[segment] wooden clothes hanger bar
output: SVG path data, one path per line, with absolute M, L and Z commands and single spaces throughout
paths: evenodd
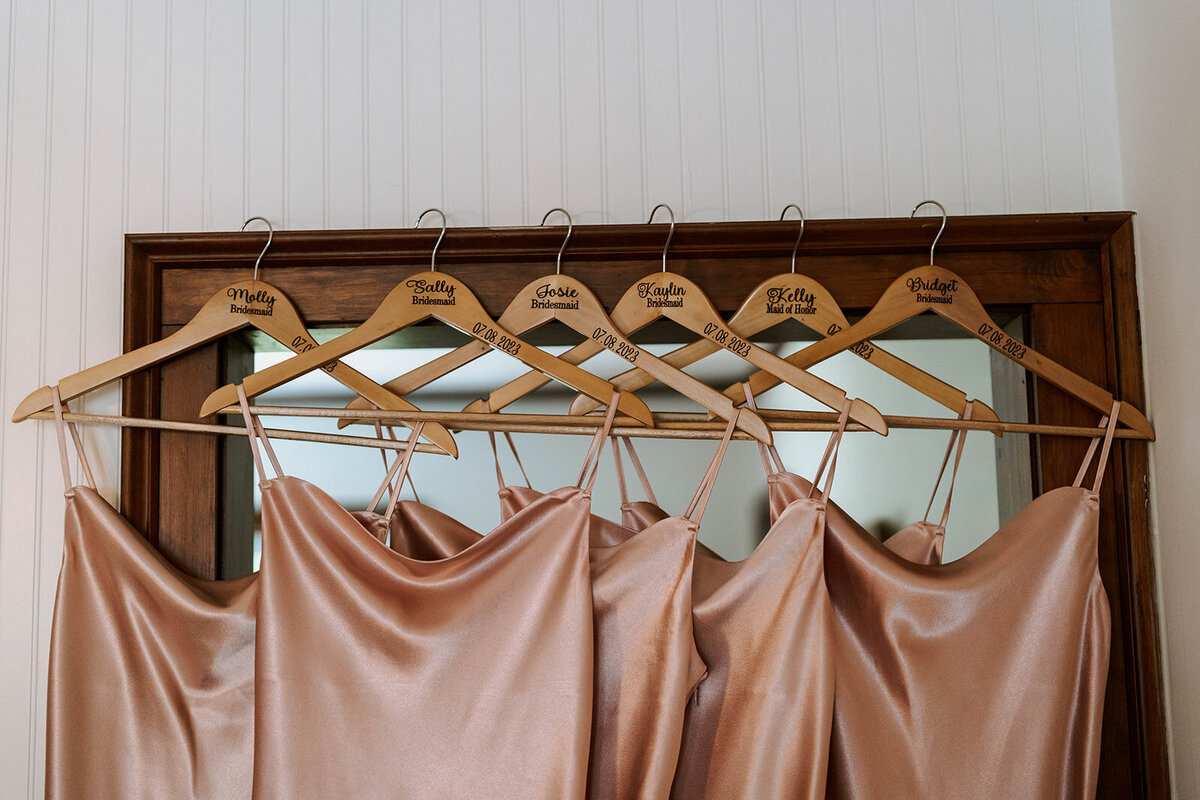
M 246 437 L 246 429 L 240 426 L 138 418 L 132 417 L 64 412 L 63 421 L 69 422 L 120 427 Z M 404 451 L 408 449 L 409 444 L 407 440 L 353 436 L 349 435 L 279 429 L 265 429 L 269 438 L 274 439 L 365 447 L 376 449 Z M 417 443 L 416 452 L 443 455 L 450 455 L 436 445 Z M 55 420 L 53 411 L 38 411 L 30 415 L 27 419 Z
M 753 289 L 727 324 L 741 338 L 749 338 L 788 319 L 792 319 L 825 337 L 849 327 L 849 322 L 829 291 L 817 281 L 796 271 L 797 255 L 805 228 L 804 214 L 796 204 L 788 204 L 779 218 L 782 222 L 788 210 L 794 208 L 800 215 L 800 229 L 791 254 L 791 271 L 767 279 Z M 898 358 L 872 342 L 865 341 L 850 349 L 852 353 L 958 414 L 962 414 L 968 400 L 966 393 Z M 700 339 L 663 356 L 663 360 L 674 367 L 682 368 L 717 352 L 721 347 L 707 339 Z M 627 391 L 635 391 L 653 382 L 654 377 L 636 366 L 612 379 L 614 386 Z M 587 413 L 595 408 L 594 400 L 578 395 L 570 406 L 570 413 Z M 976 401 L 973 416 L 987 420 L 999 420 L 994 411 L 986 404 Z
M 57 383 L 62 399 L 68 401 L 109 383 L 195 349 L 218 338 L 246 327 L 256 328 L 297 353 L 318 347 L 294 305 L 280 289 L 258 279 L 259 266 L 273 239 L 273 228 L 263 217 L 252 217 L 243 227 L 256 220 L 265 221 L 270 229 L 268 240 L 255 263 L 252 279 L 231 284 L 217 291 L 181 329 L 162 339 L 61 379 Z M 345 364 L 334 362 L 323 366 L 331 376 L 378 407 L 415 412 L 416 407 L 385 389 Z M 12 420 L 17 423 L 52 406 L 51 389 L 47 386 L 33 392 L 22 401 L 13 413 Z M 422 435 L 453 456 L 457 454 L 457 447 L 450 433 L 441 425 L 426 426 Z
M 415 422 L 419 420 L 438 421 L 455 430 L 544 433 L 592 433 L 604 422 L 601 415 L 559 415 L 457 411 L 453 412 L 419 411 L 415 412 L 340 408 L 250 406 L 250 414 L 287 417 L 351 419 L 366 422 L 378 420 L 385 424 L 401 420 Z M 1082 438 L 1102 438 L 1106 432 L 1100 428 L 984 420 L 890 415 L 883 417 L 889 427 L 922 430 L 966 430 Z M 728 424 L 712 421 L 705 413 L 661 412 L 653 414 L 655 425 L 651 428 L 639 426 L 639 420 L 618 416 L 614 424 L 638 438 L 705 439 L 720 438 Z M 837 428 L 836 415 L 828 412 L 759 409 L 758 413 L 776 431 L 831 431 Z M 1118 429 L 1115 438 L 1145 441 L 1146 435 L 1131 429 Z M 239 405 L 216 410 L 220 414 L 242 414 Z M 867 431 L 872 430 L 855 423 L 846 430 Z M 754 438 L 746 434 L 735 434 L 735 438 Z
M 942 224 L 930 250 L 930 264 L 913 269 L 893 281 L 873 308 L 856 324 L 785 358 L 795 366 L 808 367 L 881 333 L 908 319 L 929 311 L 949 320 L 1029 371 L 1086 403 L 1097 411 L 1109 412 L 1114 399 L 1110 393 L 1006 334 L 990 317 L 979 299 L 964 279 L 947 269 L 933 265 L 934 249 L 946 224 L 945 210 L 935 201 L 923 201 L 912 213 L 928 202 L 939 206 L 943 213 Z M 1118 419 L 1150 441 L 1154 441 L 1154 430 L 1142 412 L 1128 403 L 1121 403 Z M 758 395 L 781 382 L 768 371 L 759 370 L 747 379 L 753 394 Z M 737 403 L 740 396 L 744 402 L 744 391 L 740 382 L 725 388 L 724 394 Z

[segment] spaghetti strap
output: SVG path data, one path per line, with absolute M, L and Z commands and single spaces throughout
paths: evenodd
M 385 471 L 385 483 L 381 487 L 378 494 L 366 511 L 373 512 L 382 496 L 383 492 L 389 492 L 389 499 L 391 491 L 399 492 L 403 487 L 398 485 L 393 489 L 389 480 L 386 476 L 390 469 L 385 448 L 379 448 Z M 405 476 L 416 501 L 421 502 L 410 472 Z M 380 440 L 384 438 L 383 428 L 379 420 L 375 420 L 374 424 L 377 436 Z M 387 426 L 387 437 L 396 443 L 400 441 L 396 435 L 394 427 Z M 398 452 L 396 458 L 401 458 Z
M 399 500 L 400 494 L 399 488 L 402 487 L 407 474 L 410 463 L 424 425 L 424 420 L 420 420 L 413 426 L 412 431 L 408 439 L 408 446 L 405 450 L 403 456 L 395 459 L 384 484 L 390 486 L 394 477 L 396 490 L 392 492 L 385 514 L 384 519 L 390 522 L 394 513 Z
M 61 398 L 58 386 L 54 385 L 51 389 L 59 451 L 64 483 L 64 495 L 70 497 L 75 486 L 71 473 L 67 451 L 66 440 L 64 428 L 69 428 L 86 481 L 89 488 L 96 491 L 96 485 L 83 447 L 82 440 L 74 423 L 64 423 L 63 414 L 66 407 Z
M 823 502 L 827 500 L 836 463 L 837 452 L 849 419 L 848 415 L 853 400 L 847 396 L 844 402 L 834 430 L 831 435 L 810 485 L 808 497 L 812 497 L 827 467 L 829 471 L 822 495 Z
M 575 485 L 580 488 L 590 493 L 596 479 L 599 463 L 599 455 L 603 447 L 604 442 L 609 436 L 615 417 L 620 394 L 618 390 L 615 390 L 608 406 L 603 424 L 597 429 L 585 458 L 578 478 Z M 591 471 L 585 488 L 584 479 Z
M 690 519 L 698 526 L 703 515 L 716 480 L 719 469 L 735 428 L 740 411 L 736 409 L 727 425 L 724 435 L 703 477 L 699 486 L 683 516 Z
M 659 505 L 645 471 L 634 449 L 632 441 L 627 437 L 611 437 L 613 441 L 612 447 L 622 506 L 629 503 L 622 461 L 620 454 L 620 446 L 623 444 L 639 478 L 647 499 L 653 504 Z
M 503 475 L 499 459 L 495 432 L 489 430 L 487 433 L 493 454 L 498 485 L 498 489 L 502 490 L 508 485 Z M 503 435 L 528 488 L 533 488 L 521 461 L 513 439 L 510 432 L 505 431 Z M 490 413 L 491 409 L 488 400 L 484 399 L 482 405 L 483 413 Z
M 786 472 L 783 462 L 774 443 L 768 445 L 758 441 L 760 456 L 763 464 L 764 470 L 768 478 L 774 474 Z M 743 382 L 743 388 L 749 409 L 756 412 L 758 408 L 748 382 Z M 772 461 L 775 466 L 772 470 Z
M 236 388 L 253 457 L 260 480 L 260 487 L 270 479 L 266 475 L 258 445 L 260 441 L 268 457 L 276 474 L 276 478 L 284 477 L 284 473 L 276 456 L 266 436 L 265 431 L 259 419 L 250 414 L 247 397 L 242 384 L 237 384 Z
M 939 525 L 944 528 L 948 520 L 952 495 L 959 466 L 963 452 L 967 431 L 966 429 L 955 429 L 951 434 L 943 461 L 939 470 L 923 520 L 927 521 L 939 487 L 951 455 L 957 441 L 957 450 L 948 488 L 945 505 Z M 974 400 L 969 400 L 958 419 L 967 421 L 972 417 Z
M 1121 402 L 1114 400 L 1112 408 L 1109 414 L 1101 419 L 1098 427 L 1106 427 L 1106 432 L 1103 438 L 1103 446 L 1097 463 L 1092 491 L 1098 493 L 1106 467 L 1113 439 L 1120 408 Z M 1072 486 L 1077 488 L 1081 486 L 1083 478 L 1096 451 L 1101 442 L 1101 438 L 1093 438 L 1085 454 Z

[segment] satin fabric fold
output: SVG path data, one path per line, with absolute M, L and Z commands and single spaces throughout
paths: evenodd
M 670 797 L 680 800 L 696 798 L 752 798 L 766 800 L 816 799 L 825 797 L 835 679 L 832 609 L 824 578 L 825 496 L 785 496 L 775 490 L 771 494 L 771 527 L 753 552 L 743 561 L 732 562 L 697 552 L 693 569 L 693 613 L 696 644 L 710 671 L 688 709 L 683 744 Z M 666 513 L 650 501 L 623 502 L 622 519 L 632 529 L 646 529 Z M 831 439 L 822 462 L 823 466 L 840 441 L 840 430 Z
M 706 669 L 694 643 L 692 625 L 692 568 L 696 527 L 687 517 L 668 517 L 639 534 L 592 514 L 589 519 L 589 550 L 595 634 L 595 678 L 592 733 L 588 769 L 587 798 L 617 800 L 667 797 L 675 771 L 687 702 Z M 392 547 L 415 558 L 446 558 L 482 540 L 479 534 L 429 507 L 402 501 L 392 522 Z M 528 487 L 508 486 L 500 491 L 502 520 L 528 513 L 544 495 Z M 530 582 L 545 579 L 530 573 Z
M 576 487 L 551 492 L 465 550 L 438 561 L 415 560 L 391 550 L 321 490 L 296 478 L 266 481 L 263 493 L 263 547 L 258 641 L 255 798 L 581 798 L 586 777 L 592 694 L 592 618 L 587 543 L 590 495 Z
M 253 768 L 255 635 L 259 586 L 255 575 L 228 581 L 206 581 L 190 577 L 173 567 L 93 489 L 77 486 L 67 494 L 64 549 L 52 624 L 48 682 L 46 795 L 47 799 L 109 798 L 160 800 L 164 798 L 244 799 L 250 795 Z

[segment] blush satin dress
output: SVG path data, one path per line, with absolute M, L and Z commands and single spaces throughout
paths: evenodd
M 1095 797 L 1102 713 L 1110 645 L 1110 612 L 1098 569 L 1099 490 L 1120 403 L 1100 425 L 1108 425 L 1091 490 L 1080 486 L 1100 440 L 1094 440 L 1072 486 L 1055 489 L 1038 497 L 970 554 L 949 564 L 918 565 L 904 560 L 859 531 L 843 513 L 831 506 L 826 547 L 826 574 L 836 618 L 837 682 L 828 796 L 852 800 L 899 799 L 991 800 L 996 797 L 1077 800 Z
M 255 634 L 259 588 L 256 574 L 234 580 L 210 581 L 193 578 L 175 568 L 98 493 L 75 426 L 69 425 L 88 485 L 73 486 L 68 464 L 61 404 L 56 386 L 52 393 L 66 495 L 64 550 L 52 622 L 47 709 L 46 797 L 52 800 L 200 798 L 219 800 L 250 797 L 253 770 Z
M 686 706 L 705 670 L 693 637 L 692 602 L 692 571 L 696 532 L 735 424 L 732 420 L 684 516 L 667 516 L 638 533 L 596 516 L 590 518 L 590 557 L 595 638 L 593 721 L 586 796 L 597 800 L 664 799 L 669 793 L 679 755 Z M 481 540 L 479 534 L 421 505 L 400 502 L 392 527 L 393 547 L 423 558 L 446 557 Z M 544 496 L 530 488 L 505 484 L 497 455 L 496 465 L 502 517 L 510 519 L 525 513 Z M 580 483 L 589 469 L 594 482 L 600 448 L 593 444 L 580 475 Z M 612 413 L 598 435 L 607 438 Z M 490 434 L 495 455 L 495 438 Z
M 697 646 L 710 671 L 688 709 L 683 746 L 671 794 L 677 800 L 699 798 L 812 799 L 825 797 L 835 677 L 832 612 L 824 578 L 823 559 L 826 508 L 837 452 L 848 418 L 849 400 L 821 458 L 820 473 L 830 472 L 820 495 L 811 488 L 772 505 L 771 527 L 754 551 L 744 561 L 728 563 L 709 550 L 696 551 L 693 586 L 693 615 Z M 641 530 L 666 514 L 656 503 L 631 443 L 622 439 L 650 500 L 628 502 L 621 468 L 617 470 L 622 490 L 622 519 L 628 527 Z
M 552 800 L 582 797 L 586 778 L 592 699 L 592 612 L 587 543 L 590 493 L 574 485 L 549 493 L 464 550 L 436 561 L 418 560 L 395 551 L 317 487 L 292 476 L 263 481 L 263 542 L 256 652 L 254 797 L 263 799 L 414 798 L 530 798 Z M 401 486 L 412 455 L 410 447 L 387 476 Z M 399 497 L 394 490 L 385 524 Z

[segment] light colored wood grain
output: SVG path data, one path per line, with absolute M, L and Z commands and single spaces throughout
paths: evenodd
M 531 367 L 597 399 L 611 400 L 614 390 L 610 383 L 525 343 L 492 320 L 473 293 L 460 281 L 447 274 L 428 271 L 410 277 L 391 291 L 375 311 L 362 325 L 324 344 L 247 377 L 242 384 L 248 396 L 255 396 L 355 351 L 408 326 L 432 317 L 464 332 L 516 358 Z M 200 416 L 206 416 L 236 400 L 236 388 L 231 384 L 214 391 L 203 404 Z M 618 408 L 648 425 L 652 423 L 650 411 L 641 400 L 628 393 L 619 393 Z
M 797 273 L 783 273 L 759 284 L 747 297 L 728 323 L 730 329 L 743 338 L 749 338 L 787 319 L 793 319 L 822 336 L 828 336 L 849 326 L 846 317 L 828 290 L 813 278 Z M 865 341 L 849 349 L 852 353 L 888 373 L 958 414 L 962 413 L 968 400 L 965 393 L 887 352 L 872 342 Z M 663 357 L 665 362 L 681 368 L 716 352 L 720 348 L 709 340 L 698 340 Z M 644 370 L 635 367 L 611 379 L 615 387 L 635 392 L 655 379 Z M 587 413 L 595 408 L 590 398 L 579 396 L 571 404 L 570 413 Z M 984 403 L 977 401 L 972 415 L 981 419 L 997 420 L 995 412 Z
M 895 280 L 868 314 L 856 324 L 789 356 L 787 360 L 794 365 L 807 367 L 883 332 L 905 320 L 929 310 L 956 324 L 1002 354 L 1022 364 L 1026 369 L 1104 413 L 1111 410 L 1113 398 L 1110 393 L 1014 339 L 992 320 L 965 280 L 949 270 L 928 264 L 909 271 Z M 1120 421 L 1152 440 L 1155 432 L 1143 413 L 1129 404 L 1122 404 L 1118 417 Z M 761 369 L 747 379 L 755 396 L 778 384 L 780 379 Z M 740 382 L 727 388 L 724 393 L 733 400 L 744 395 Z
M 846 396 L 844 391 L 803 370 L 793 370 L 787 362 L 739 336 L 729 329 L 703 291 L 693 282 L 681 275 L 664 271 L 652 273 L 636 283 L 622 296 L 611 316 L 613 323 L 627 336 L 660 318 L 667 318 L 757 366 L 781 377 L 784 381 L 830 408 L 840 408 Z M 511 381 L 489 395 L 487 405 L 495 411 L 503 408 L 545 382 L 530 374 Z M 886 427 L 879 412 L 865 401 L 854 399 L 851 407 L 850 418 L 886 435 Z M 564 360 L 579 364 L 604 349 L 595 341 L 585 341 L 560 356 Z M 478 401 L 467 406 L 471 410 L 481 409 L 483 404 Z
M 551 433 L 583 431 L 593 432 L 605 422 L 602 414 L 567 415 L 479 412 L 391 411 L 381 410 L 305 407 L 250 406 L 251 415 L 312 418 L 338 418 L 351 417 L 360 422 L 436 420 L 458 430 L 503 430 Z M 931 430 L 966 430 L 1063 436 L 1082 438 L 1102 438 L 1105 434 L 1105 428 L 991 421 L 889 415 L 884 418 L 889 427 Z M 640 429 L 639 436 L 652 439 L 661 432 L 664 438 L 685 438 L 688 433 L 705 434 L 696 438 L 710 438 L 707 433 L 723 433 L 728 423 L 711 420 L 705 413 L 661 412 L 654 414 L 655 426 Z M 828 412 L 770 409 L 758 409 L 759 415 L 777 431 L 831 431 L 838 427 L 838 415 Z M 1120 428 L 1115 435 L 1123 439 L 1146 439 L 1146 435 L 1134 429 Z M 617 415 L 613 425 L 632 430 L 641 421 Z M 238 415 L 242 413 L 240 406 L 230 406 L 216 411 L 220 414 Z M 846 430 L 874 432 L 861 424 L 851 423 Z M 746 434 L 735 434 L 741 438 L 753 438 Z
M 303 323 L 296 308 L 281 290 L 265 282 L 252 279 L 231 284 L 213 295 L 184 327 L 163 339 L 63 378 L 58 383 L 60 394 L 65 402 L 118 379 L 143 370 L 242 328 L 255 327 L 299 354 L 318 346 Z M 412 404 L 393 394 L 360 373 L 341 363 L 333 361 L 322 366 L 331 376 L 379 407 L 400 410 L 416 410 Z M 11 418 L 18 423 L 34 412 L 49 409 L 52 402 L 48 385 L 33 392 L 19 404 Z M 450 433 L 443 426 L 431 425 L 422 435 L 451 455 L 457 455 L 457 447 Z
M 246 428 L 237 426 L 127 417 L 114 415 L 84 414 L 64 412 L 63 417 L 65 422 L 133 428 L 201 433 L 209 433 L 217 435 L 246 437 Z M 399 440 L 281 429 L 264 429 L 269 439 L 274 439 L 365 447 L 389 450 L 407 450 L 409 443 L 404 440 Z M 416 452 L 441 455 L 450 455 L 439 447 L 418 443 Z M 39 411 L 31 415 L 28 419 L 43 420 L 54 420 L 53 411 Z M 408 422 L 413 420 L 395 420 L 399 422 Z
M 551 321 L 556 320 L 642 369 L 655 380 L 659 380 L 722 419 L 728 420 L 738 416 L 738 426 L 762 441 L 770 443 L 770 431 L 757 415 L 737 415 L 736 405 L 725 396 L 632 343 L 624 336 L 591 290 L 579 280 L 556 272 L 536 279 L 521 289 L 498 320 L 500 328 L 522 335 Z M 469 344 L 388 383 L 389 388 L 398 382 L 416 384 L 408 377 L 419 372 L 419 380 L 427 382 L 442 376 L 479 354 L 479 347 Z M 355 399 L 347 408 L 365 408 L 363 401 Z M 436 368 L 430 365 L 440 361 L 445 362 Z

